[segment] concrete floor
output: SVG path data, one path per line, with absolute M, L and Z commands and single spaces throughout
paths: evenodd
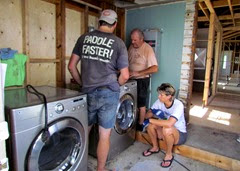
M 189 135 L 186 144 L 193 147 L 207 151 L 239 160 L 240 160 L 240 144 L 236 140 L 240 131 L 240 100 L 239 96 L 217 95 L 210 104 L 210 105 L 202 109 L 202 93 L 194 93 L 193 95 L 190 113 L 190 123 L 188 127 Z M 142 152 L 151 146 L 136 141 L 135 143 L 115 158 L 107 163 L 107 168 L 116 170 L 117 171 L 151 171 L 164 170 L 183 171 L 187 170 L 196 171 L 220 171 L 222 169 L 188 158 L 175 154 L 175 160 L 169 169 L 161 168 L 160 164 L 164 156 L 162 152 L 146 157 L 142 156 Z M 96 159 L 90 156 L 89 155 L 88 167 L 88 171 L 95 171 L 97 163 Z
M 203 94 L 201 93 L 193 93 L 192 97 L 189 121 L 192 124 L 209 127 L 211 128 L 215 128 L 229 132 L 240 134 L 240 124 L 239 126 L 240 120 L 240 95 L 238 94 L 234 95 L 226 94 L 217 94 L 214 98 L 210 103 L 209 105 L 204 108 L 202 108 L 202 100 Z
M 174 155 L 174 160 L 172 164 L 169 168 L 162 168 L 160 165 L 164 156 L 165 155 L 161 152 L 152 155 L 148 157 L 145 157 L 141 154 L 144 150 L 149 148 L 150 146 L 142 143 L 140 142 L 135 142 L 135 143 L 124 151 L 114 159 L 112 160 L 107 162 L 107 168 L 112 170 L 119 171 L 162 171 L 166 170 L 177 171 L 185 171 L 189 170 L 194 171 L 221 171 L 222 169 L 214 167 L 215 166 L 208 165 L 204 163 L 188 158 L 175 154 Z M 97 162 L 95 157 L 89 156 L 88 161 L 88 171 L 94 171 L 96 170 Z

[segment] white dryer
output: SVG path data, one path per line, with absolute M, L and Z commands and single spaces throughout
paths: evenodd
M 46 96 L 47 102 L 47 111 L 41 99 L 34 94 L 29 93 L 26 88 L 14 89 L 5 91 L 5 117 L 9 124 L 10 132 L 10 137 L 7 146 L 7 150 L 10 161 L 10 170 L 15 171 L 51 171 L 55 170 L 62 171 L 87 171 L 87 164 L 88 150 L 87 146 L 88 142 L 88 128 L 86 95 L 84 95 L 76 91 L 48 86 L 40 86 L 35 89 Z
M 113 130 L 112 129 L 110 140 L 110 149 L 107 160 L 111 160 L 112 159 L 134 143 L 135 139 L 136 128 L 137 114 L 137 82 L 132 80 L 130 80 L 122 86 L 120 88 L 120 97 L 119 104 L 117 110 L 116 123 Z M 96 153 L 98 138 L 98 125 L 94 125 L 93 128 L 90 133 L 89 142 L 89 154 L 95 157 L 96 157 Z

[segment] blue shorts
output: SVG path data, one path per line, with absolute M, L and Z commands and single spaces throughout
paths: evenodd
M 117 111 L 117 107 L 119 103 L 119 92 L 113 91 L 110 89 L 106 87 L 101 87 L 96 89 L 90 93 L 87 94 L 88 112 L 88 124 L 89 126 L 97 123 L 101 126 L 106 129 L 111 128 L 113 128 L 115 124 Z
M 179 134 L 179 140 L 177 144 L 175 145 L 180 145 L 185 143 L 187 139 L 187 133 L 188 132 L 184 133 L 178 130 Z

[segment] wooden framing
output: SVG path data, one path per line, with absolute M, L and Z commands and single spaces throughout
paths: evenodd
M 6 46 L 12 45 L 13 48 L 17 49 L 19 53 L 23 53 L 29 57 L 26 63 L 26 78 L 23 86 L 27 84 L 32 84 L 33 86 L 46 85 L 61 87 L 65 87 L 69 80 L 70 75 L 68 74 L 67 67 L 68 60 L 70 59 L 70 46 L 72 47 L 77 38 L 82 34 L 88 31 L 90 25 L 96 29 L 98 25 L 97 20 L 101 11 L 103 6 L 107 8 L 115 9 L 119 16 L 119 23 L 117 29 L 116 34 L 123 39 L 125 38 L 125 10 L 116 8 L 114 5 L 113 0 L 103 0 L 99 1 L 89 0 L 20 0 L 16 2 L 6 2 L 6 4 L 11 4 L 15 9 L 13 16 L 17 16 L 16 18 L 10 17 L 17 20 L 17 29 L 12 36 L 10 31 L 1 30 L 2 38 L 7 37 L 12 37 L 2 46 Z M 80 20 L 74 24 L 79 23 L 79 28 L 81 31 L 74 34 L 67 34 L 71 37 L 66 37 L 66 26 L 69 29 L 66 25 L 66 10 L 67 8 L 80 13 L 79 18 L 78 18 L 76 13 L 70 13 L 68 17 L 68 21 L 75 17 Z M 44 77 L 38 77 L 39 72 L 52 73 L 50 74 L 44 74 Z M 21 38 L 15 39 L 16 35 L 21 34 Z M 66 45 L 66 39 L 71 45 Z M 4 15 L 3 22 L 8 16 Z M 8 27 L 12 27 L 11 23 Z M 17 43 L 13 43 L 14 39 Z
M 56 59 L 60 60 L 60 61 L 56 66 L 56 86 L 59 87 L 65 87 L 65 45 L 66 47 L 65 42 L 65 17 L 66 11 L 65 4 L 65 0 L 61 0 L 60 4 L 57 4 L 56 9 L 56 36 Z
M 29 62 L 30 64 L 29 53 L 29 21 L 28 4 L 28 0 L 22 0 L 22 22 L 23 38 L 23 53 L 27 55 L 28 57 L 26 64 L 26 75 L 25 84 L 29 84 L 30 82 L 30 77 L 29 75 L 30 71 L 29 68 L 30 70 Z
M 212 94 L 214 97 L 217 91 L 217 84 L 218 78 L 219 64 L 221 57 L 220 59 L 222 48 L 222 33 L 223 35 L 222 30 L 221 32 L 217 32 L 217 38 L 215 48 L 215 55 L 214 59 L 215 59 L 214 65 L 213 78 L 213 83 Z
M 221 20 L 231 20 L 232 18 L 232 16 L 230 15 L 221 15 L 223 16 L 219 16 L 218 19 Z M 201 16 L 203 17 L 198 17 L 198 21 L 200 22 L 209 21 L 207 17 L 205 16 Z M 240 13 L 235 13 L 233 16 L 234 19 L 239 19 L 240 17 Z
M 212 13 L 210 15 L 210 23 L 208 39 L 207 57 L 206 67 L 205 78 L 204 88 L 203 97 L 203 106 L 206 106 L 208 103 L 208 99 L 210 84 L 210 78 L 212 62 L 213 54 L 214 43 L 215 29 L 214 30 L 215 15 L 216 14 Z
M 234 14 L 231 1 L 232 0 L 228 0 L 229 10 L 230 8 L 231 16 L 233 21 L 233 25 L 236 26 L 236 24 L 234 18 Z
M 84 5 L 87 7 L 90 7 L 96 9 L 100 11 L 103 9 L 101 8 L 96 6 L 89 3 L 85 2 L 81 0 L 72 0 L 74 1 Z

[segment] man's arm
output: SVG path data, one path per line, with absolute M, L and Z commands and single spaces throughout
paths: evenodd
M 77 65 L 80 60 L 80 57 L 78 55 L 74 54 L 72 54 L 68 65 L 68 69 L 73 78 L 77 83 L 81 85 L 82 84 L 81 82 L 81 78 L 78 68 L 77 70 Z
M 129 78 L 129 72 L 128 67 L 124 68 L 120 70 L 120 75 L 118 79 L 119 84 L 122 85 L 127 82 L 127 81 Z
M 154 65 L 144 70 L 140 71 L 134 71 L 130 73 L 130 77 L 138 77 L 151 74 L 156 73 L 158 70 L 158 66 L 156 65 Z

